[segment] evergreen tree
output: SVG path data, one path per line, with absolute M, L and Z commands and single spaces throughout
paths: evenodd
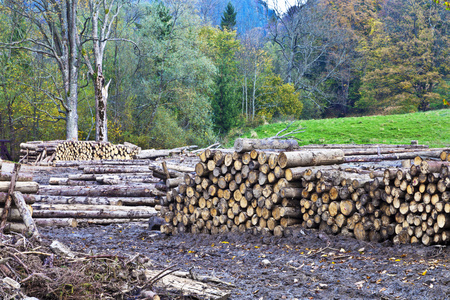
M 208 45 L 207 53 L 212 57 L 217 69 L 217 75 L 215 81 L 215 87 L 214 94 L 211 101 L 211 105 L 213 110 L 213 116 L 214 128 L 217 134 L 224 135 L 228 133 L 230 129 L 239 125 L 240 123 L 239 115 L 240 111 L 240 97 L 239 93 L 240 87 L 239 85 L 240 81 L 238 69 L 237 59 L 236 55 L 240 48 L 239 40 L 236 40 L 236 31 L 230 31 L 226 28 L 222 30 L 206 26 L 203 30 L 203 35 Z
M 223 31 L 225 28 L 231 31 L 232 30 L 234 30 L 234 28 L 236 25 L 236 16 L 237 12 L 235 12 L 234 6 L 233 6 L 230 1 L 225 9 L 225 10 L 221 19 L 220 27 Z

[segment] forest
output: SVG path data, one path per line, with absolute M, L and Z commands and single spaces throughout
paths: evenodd
M 442 3 L 426 0 L 299 0 L 286 11 L 260 0 L 161 0 L 147 1 L 113 0 L 23 0 L 0 1 L 0 139 L 12 140 L 13 155 L 18 158 L 18 144 L 25 141 L 65 139 L 110 141 L 114 143 L 130 142 L 145 148 L 168 148 L 186 145 L 204 146 L 217 141 L 226 141 L 246 128 L 281 120 L 315 119 L 366 115 L 404 113 L 440 109 L 448 105 L 450 13 Z

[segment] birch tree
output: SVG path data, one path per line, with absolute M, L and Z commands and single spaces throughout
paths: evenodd
M 113 25 L 120 11 L 124 4 L 121 0 L 88 0 L 88 14 L 84 17 L 83 26 L 80 34 L 77 38 L 77 44 L 80 49 L 93 84 L 95 93 L 96 109 L 96 141 L 108 141 L 107 126 L 107 110 L 108 90 L 111 80 L 106 83 L 103 70 L 103 63 L 106 45 L 110 41 L 129 41 L 121 38 L 112 37 Z M 91 43 L 92 51 L 88 51 Z

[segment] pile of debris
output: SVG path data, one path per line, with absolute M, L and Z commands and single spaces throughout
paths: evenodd
M 45 240 L 38 245 L 19 234 L 0 236 L 0 247 L 2 255 L 0 262 L 0 299 L 6 300 L 21 299 L 99 299 L 103 298 L 112 299 L 146 299 L 159 300 L 161 295 L 163 299 L 177 299 L 183 297 L 192 297 L 198 299 L 227 299 L 230 295 L 230 285 L 213 276 L 193 275 L 189 272 L 178 270 L 173 266 L 169 266 L 161 271 L 154 268 L 155 263 L 142 254 L 117 255 L 109 253 L 85 254 L 73 251 L 65 245 L 57 240 L 49 241 Z M 217 287 L 219 285 L 227 288 Z

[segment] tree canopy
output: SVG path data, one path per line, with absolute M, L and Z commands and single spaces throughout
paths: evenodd
M 448 108 L 450 14 L 438 1 L 364 0 L 299 0 L 287 11 L 269 7 L 262 1 L 215 0 L 211 1 L 162 0 L 146 2 L 130 2 L 118 0 L 73 2 L 39 0 L 24 6 L 22 1 L 8 1 L 0 4 L 0 139 L 12 139 L 16 157 L 20 142 L 31 140 L 69 139 L 127 141 L 145 148 L 163 148 L 194 144 L 204 146 L 238 132 L 241 128 L 278 120 L 338 117 L 353 115 L 399 113 Z

